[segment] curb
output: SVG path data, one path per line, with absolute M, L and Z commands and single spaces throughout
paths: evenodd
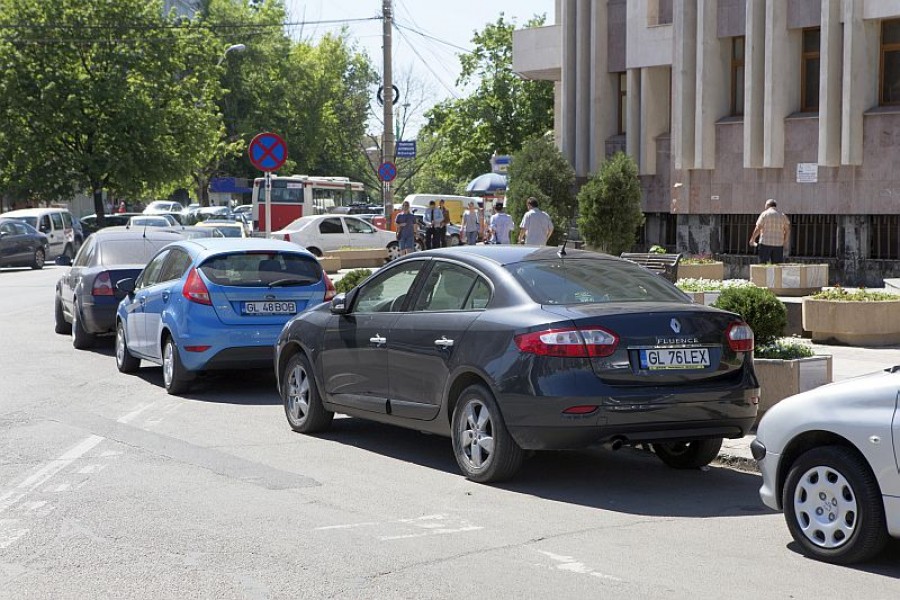
M 714 465 L 756 474 L 760 473 L 756 460 L 750 457 L 735 455 L 726 451 L 721 453 L 713 462 Z

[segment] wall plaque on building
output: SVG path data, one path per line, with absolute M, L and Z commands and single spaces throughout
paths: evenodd
M 817 163 L 797 163 L 796 178 L 797 183 L 817 183 L 818 165 Z

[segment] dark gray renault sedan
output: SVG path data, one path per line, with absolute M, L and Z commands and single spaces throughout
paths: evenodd
M 661 460 L 675 468 L 698 468 L 715 459 L 723 439 L 745 436 L 756 418 L 759 390 L 752 363 L 753 333 L 738 315 L 693 303 L 670 282 L 633 263 L 598 253 L 517 246 L 467 246 L 412 254 L 381 269 L 353 290 L 293 319 L 285 327 L 277 344 L 275 368 L 288 422 L 297 432 L 312 433 L 328 429 L 335 412 L 449 436 L 456 459 L 465 476 L 477 482 L 501 481 L 517 473 L 526 450 L 577 448 L 598 443 L 622 444 L 650 443 Z

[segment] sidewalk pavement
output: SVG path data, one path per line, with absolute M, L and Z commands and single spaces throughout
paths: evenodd
M 815 344 L 806 340 L 800 340 L 808 343 L 817 354 L 832 355 L 833 381 L 838 381 L 882 370 L 900 364 L 900 347 L 896 346 L 883 348 L 857 347 Z M 725 439 L 716 463 L 740 469 L 758 472 L 756 462 L 752 457 L 749 447 L 756 435 L 749 435 L 739 439 Z

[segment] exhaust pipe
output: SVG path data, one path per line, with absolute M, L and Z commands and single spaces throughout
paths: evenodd
M 617 451 L 621 449 L 625 445 L 627 440 L 623 437 L 616 437 L 611 440 L 607 443 L 608 447 L 613 451 Z

